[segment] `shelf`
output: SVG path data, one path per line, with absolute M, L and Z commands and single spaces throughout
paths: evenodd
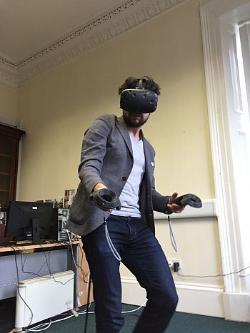
M 0 153 L 0 157 L 4 157 L 11 158 L 11 155 L 6 154 L 4 153 Z
M 16 183 L 18 162 L 19 142 L 22 136 L 25 132 L 16 128 L 0 124 L 0 203 L 4 206 L 8 206 L 9 201 L 15 200 L 16 190 Z

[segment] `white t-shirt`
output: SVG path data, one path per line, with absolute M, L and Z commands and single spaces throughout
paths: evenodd
M 141 217 L 141 214 L 139 208 L 139 194 L 141 182 L 145 171 L 145 158 L 143 146 L 143 140 L 139 140 L 134 137 L 132 133 L 129 133 L 133 152 L 133 157 L 134 161 L 132 169 L 130 174 L 123 189 L 119 198 L 121 203 L 121 210 L 112 210 L 112 215 L 124 216 Z

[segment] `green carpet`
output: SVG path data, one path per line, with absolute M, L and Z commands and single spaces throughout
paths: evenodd
M 229 321 L 226 321 L 220 318 L 211 317 L 177 312 L 174 316 L 169 327 L 166 331 L 168 333 L 250 333 L 250 323 L 245 323 Z M 79 317 L 74 317 L 60 322 L 54 323 L 46 330 L 43 332 L 50 333 L 83 333 L 85 319 L 85 315 L 79 315 Z M 7 333 L 14 328 L 15 316 L 15 298 L 0 301 L 0 333 Z M 136 312 L 125 314 L 125 324 L 120 333 L 131 333 L 142 310 L 141 309 Z M 95 316 L 90 313 L 88 324 L 88 333 L 95 333 Z M 123 304 L 123 310 L 126 311 L 136 309 L 136 306 L 128 305 Z M 90 311 L 93 311 L 93 305 L 91 305 Z
M 219 318 L 203 316 L 177 312 L 174 316 L 169 327 L 166 331 L 168 333 L 250 333 L 250 323 L 244 323 L 229 321 L 224 320 Z M 46 332 L 49 333 L 63 333 L 70 332 L 79 333 L 83 332 L 84 326 L 85 315 L 82 315 L 77 318 L 71 318 L 65 321 L 53 324 Z M 141 310 L 136 311 L 138 312 L 130 313 L 125 315 L 125 324 L 120 333 L 131 333 L 141 311 Z M 88 328 L 88 333 L 95 333 L 95 318 L 93 314 L 89 315 Z M 124 305 L 124 310 L 131 310 L 137 307 L 129 305 Z

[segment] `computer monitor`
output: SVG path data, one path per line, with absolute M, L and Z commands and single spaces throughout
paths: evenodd
M 6 232 L 6 236 L 10 236 L 16 241 L 24 241 L 28 240 L 34 243 L 40 243 L 44 240 L 57 240 L 58 230 L 58 216 L 57 209 L 53 207 L 52 203 L 31 202 L 17 201 L 12 201 L 9 205 L 7 216 Z

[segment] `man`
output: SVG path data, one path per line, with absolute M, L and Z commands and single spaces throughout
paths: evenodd
M 147 295 L 147 303 L 134 329 L 133 333 L 159 333 L 164 332 L 175 310 L 178 300 L 174 283 L 166 258 L 154 234 L 153 210 L 170 214 L 174 212 L 181 212 L 184 208 L 178 203 L 177 192 L 170 196 L 163 196 L 155 190 L 154 173 L 154 149 L 145 138 L 141 129 L 157 106 L 157 100 L 160 93 L 160 87 L 149 77 L 145 76 L 139 79 L 131 77 L 127 78 L 119 90 L 121 107 L 123 111 L 122 118 L 111 115 L 100 116 L 86 132 L 83 141 L 80 165 L 78 171 L 81 180 L 70 213 L 69 229 L 74 232 L 83 236 L 83 246 L 89 266 L 93 283 L 96 319 L 96 333 L 118 333 L 123 325 L 124 320 L 121 314 L 121 283 L 119 271 L 120 260 L 135 276 L 142 287 L 146 289 Z M 104 188 L 111 190 L 119 197 L 121 206 L 119 210 L 110 210 L 102 209 L 89 197 L 94 197 Z

